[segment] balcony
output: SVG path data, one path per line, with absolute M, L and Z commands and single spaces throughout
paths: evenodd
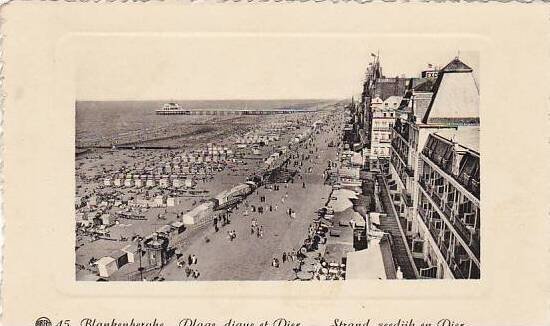
M 444 214 L 450 218 L 452 215 L 452 209 L 453 209 L 451 205 L 448 204 L 450 203 L 446 203 L 443 208 L 443 210 Z
M 452 171 L 452 167 L 451 160 L 454 158 L 447 158 L 440 155 L 436 154 L 434 150 L 427 148 L 422 149 L 422 153 L 429 161 L 440 169 L 445 174 L 450 176 L 463 187 L 474 196 L 479 199 L 480 191 L 480 182 L 477 177 L 472 177 L 466 174 L 462 173 L 458 175 Z
M 451 270 L 453 274 L 456 279 L 467 279 L 469 275 L 465 275 L 460 268 L 460 267 L 456 261 L 453 257 L 450 257 L 449 261 L 449 265 Z
M 412 199 L 410 195 L 411 194 L 406 193 L 406 191 L 404 190 L 402 190 L 402 194 L 401 196 L 403 199 L 407 207 L 412 207 L 413 205 Z
M 428 222 L 427 217 L 427 213 L 423 208 L 419 207 L 418 206 L 418 210 L 419 214 L 426 225 L 427 225 Z
M 429 196 L 436 204 L 439 209 L 440 209 L 459 235 L 473 252 L 475 256 L 479 259 L 480 253 L 479 234 L 479 230 L 474 231 L 465 225 L 457 218 L 453 218 L 452 209 L 448 204 L 442 206 L 442 200 L 439 196 L 433 189 L 433 187 L 426 185 L 424 181 L 420 179 L 419 183 L 424 190 Z
M 453 226 L 457 232 L 468 245 L 468 246 L 472 251 L 475 255 L 478 259 L 480 255 L 479 234 L 479 230 L 473 230 L 464 225 L 457 217 L 451 221 Z
M 441 253 L 445 259 L 446 262 L 449 263 L 448 254 L 449 250 L 449 246 L 443 241 L 439 242 L 438 241 L 438 246 Z
M 439 243 L 439 239 L 442 233 L 440 229 L 438 229 L 434 222 L 434 219 L 432 219 L 431 224 L 430 222 L 427 226 L 430 233 L 436 242 L 437 243 Z
M 423 188 L 430 197 L 437 205 L 439 207 L 443 206 L 442 205 L 442 200 L 435 190 L 433 186 L 427 184 L 422 180 L 421 179 L 420 183 Z

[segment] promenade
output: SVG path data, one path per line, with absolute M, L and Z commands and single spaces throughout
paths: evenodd
M 326 146 L 331 140 L 335 140 L 337 134 L 327 131 L 312 135 L 311 141 L 303 142 L 295 153 L 297 158 L 289 161 L 289 169 L 297 169 L 298 173 L 294 179 L 294 183 L 279 184 L 280 188 L 276 191 L 262 186 L 244 200 L 249 206 L 243 203 L 231 215 L 231 223 L 223 227 L 215 233 L 213 225 L 188 244 L 179 249 L 185 258 L 194 254 L 197 258 L 197 263 L 189 267 L 200 272 L 199 280 L 288 280 L 293 278 L 293 262 L 282 263 L 282 253 L 298 250 L 306 236 L 308 227 L 312 222 L 316 210 L 324 205 L 330 192 L 330 187 L 324 184 L 323 172 L 327 165 L 328 160 L 336 160 L 336 148 Z M 187 278 L 184 268 L 178 268 L 175 260 L 163 268 L 161 275 L 167 280 L 196 280 L 191 277 Z M 256 233 L 251 233 L 252 218 L 257 219 L 257 224 L 262 226 L 263 235 L 260 239 Z M 264 213 L 252 212 L 250 206 L 264 206 Z M 279 269 L 271 266 L 272 258 L 278 258 L 281 263 Z M 236 238 L 230 242 L 227 231 L 236 231 Z M 295 212 L 295 218 L 291 218 L 287 213 L 289 208 Z M 301 154 L 312 156 L 309 160 L 301 160 Z M 265 202 L 260 201 L 261 196 L 265 196 Z M 204 241 L 204 237 L 208 237 L 209 242 Z M 294 162 L 298 162 L 298 166 L 294 166 Z M 305 181 L 306 188 L 302 188 Z M 268 210 L 271 204 L 272 211 Z

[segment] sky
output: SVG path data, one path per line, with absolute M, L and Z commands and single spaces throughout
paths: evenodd
M 479 65 L 478 52 L 461 50 L 456 47 L 423 46 L 417 42 L 408 46 L 395 38 L 384 42 L 361 37 L 327 36 L 294 36 L 284 35 L 265 37 L 254 35 L 242 36 L 238 35 L 156 36 L 125 36 L 85 37 L 75 49 L 77 58 L 76 77 L 77 100 L 202 100 L 241 99 L 341 99 L 360 95 L 367 64 L 374 58 L 370 54 L 379 51 L 384 74 L 391 77 L 404 74 L 408 77 L 418 76 L 428 63 L 442 67 L 460 53 L 460 58 L 477 72 Z

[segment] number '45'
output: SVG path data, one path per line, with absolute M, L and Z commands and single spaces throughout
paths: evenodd
M 70 326 L 70 320 L 63 320 L 59 321 L 59 322 L 54 325 L 56 326 Z

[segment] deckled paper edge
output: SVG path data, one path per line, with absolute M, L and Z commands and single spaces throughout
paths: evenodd
M 4 90 L 4 71 L 3 50 L 4 36 L 1 27 L 4 20 L 0 17 L 0 326 L 3 314 L 3 272 L 4 258 L 3 256 L 5 239 L 4 238 L 5 231 L 4 212 L 4 170 L 3 168 L 4 160 L 4 102 L 5 95 Z M 3 0 L 0 6 L 2 6 L 10 0 Z
M 550 0 L 49 0 L 51 1 L 93 3 L 113 3 L 117 2 L 124 3 L 141 3 L 154 1 L 161 2 L 167 2 L 184 4 L 201 3 L 213 4 L 224 3 L 289 3 L 303 3 L 312 2 L 316 3 L 329 2 L 336 4 L 343 3 L 354 3 L 365 4 L 378 2 L 389 3 L 420 3 L 464 3 L 468 4 L 473 3 L 490 3 L 499 2 L 505 4 L 515 2 L 525 4 L 548 3 Z M 5 5 L 15 0 L 0 0 L 0 8 Z M 27 0 L 30 1 L 37 1 L 35 0 Z M 3 109 L 3 105 L 0 109 Z
M 331 2 L 335 4 L 344 3 L 354 3 L 365 4 L 377 2 L 392 3 L 407 3 L 411 2 L 424 3 L 442 3 L 446 2 L 457 3 L 484 3 L 499 2 L 504 4 L 516 2 L 523 4 L 527 4 L 548 3 L 550 0 L 180 0 L 108 0 L 52 0 L 50 1 L 78 2 L 87 3 L 92 2 L 97 4 L 118 2 L 125 3 L 141 3 L 153 1 L 164 2 L 170 2 L 183 4 L 196 4 L 200 3 L 211 4 L 215 4 L 238 3 L 243 2 L 252 4 L 255 3 L 294 3 L 298 2 L 302 3 L 313 2 L 318 3 L 327 2 Z M 4 35 L 2 32 L 3 19 L 0 17 L 0 326 L 2 325 L 3 307 L 3 271 L 4 259 L 3 255 L 5 244 L 4 197 L 4 157 L 5 153 L 4 148 L 4 100 L 6 95 L 4 89 L 4 72 L 3 49 Z M 0 0 L 0 10 L 11 2 L 13 0 Z M 550 298 L 546 301 L 546 305 L 550 308 Z M 550 258 L 550 245 L 546 253 Z M 550 205 L 546 216 L 550 216 Z M 549 112 L 547 119 L 550 119 L 550 107 L 548 107 Z M 548 145 L 550 143 L 550 136 L 547 136 Z M 547 260 L 547 266 L 550 266 L 550 260 Z M 546 99 L 550 102 L 550 96 Z

